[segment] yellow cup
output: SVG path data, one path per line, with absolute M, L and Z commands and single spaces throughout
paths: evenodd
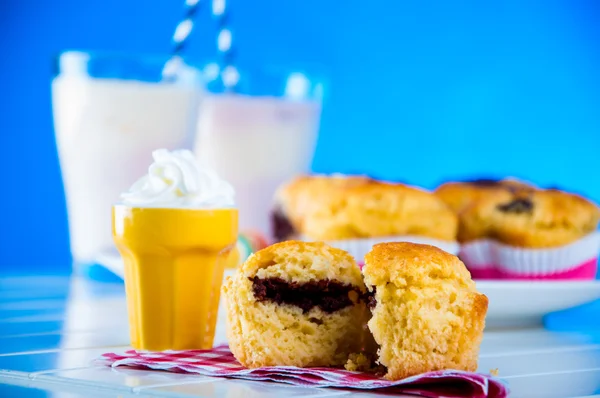
M 141 208 L 115 204 L 113 208 L 113 236 L 125 264 L 125 282 L 129 317 L 131 344 L 135 349 L 158 351 L 166 350 L 207 349 L 212 348 L 224 268 L 231 261 L 237 238 L 238 214 L 237 209 L 187 209 Z

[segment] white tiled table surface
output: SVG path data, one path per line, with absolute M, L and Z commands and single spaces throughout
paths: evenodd
M 91 361 L 104 352 L 121 352 L 128 349 L 127 317 L 122 285 L 97 283 L 66 277 L 37 276 L 33 277 L 0 277 L 0 397 L 113 397 L 147 396 L 160 397 L 294 397 L 364 397 L 388 396 L 370 392 L 353 392 L 331 389 L 301 388 L 272 383 L 211 378 L 201 376 L 95 366 Z M 514 397 L 565 397 L 600 396 L 600 377 L 600 334 L 572 333 L 555 333 L 540 329 L 524 329 L 520 330 L 487 331 L 481 348 L 480 371 L 498 368 L 501 376 L 508 381 Z

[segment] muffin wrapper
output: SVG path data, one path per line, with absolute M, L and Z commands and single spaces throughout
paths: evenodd
M 475 241 L 462 245 L 459 256 L 465 263 L 471 272 L 472 276 L 477 279 L 536 279 L 585 280 L 594 279 L 597 271 L 597 261 L 600 250 L 600 232 L 596 231 L 570 244 L 555 248 L 543 249 L 533 249 L 511 246 L 487 239 Z
M 457 242 L 445 241 L 421 236 L 403 235 L 398 236 L 394 236 L 367 238 L 323 241 L 331 246 L 344 250 L 350 253 L 359 263 L 363 263 L 365 255 L 370 251 L 375 244 L 389 242 L 409 242 L 433 245 L 452 254 L 458 255 L 460 247 Z M 303 236 L 303 240 L 308 241 L 313 240 Z

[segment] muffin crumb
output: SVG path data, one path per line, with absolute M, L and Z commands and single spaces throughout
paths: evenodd
M 345 365 L 345 369 L 349 371 L 365 372 L 369 373 L 373 373 L 379 375 L 384 375 L 387 371 L 385 367 L 381 365 L 377 364 L 375 357 L 372 355 L 367 354 L 363 352 L 358 353 L 351 353 Z

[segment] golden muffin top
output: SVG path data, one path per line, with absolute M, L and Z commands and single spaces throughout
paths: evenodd
M 557 190 L 548 190 L 522 191 L 513 191 L 505 190 L 480 200 L 467 209 L 461 214 L 459 240 L 465 242 L 482 238 L 491 238 L 507 244 L 524 247 L 537 248 L 555 247 L 567 244 L 579 239 L 595 230 L 600 220 L 600 210 L 597 205 L 581 196 Z
M 366 286 L 376 286 L 392 283 L 399 287 L 433 285 L 448 281 L 460 288 L 475 292 L 475 285 L 467 268 L 457 257 L 434 246 L 404 242 L 389 242 L 375 245 L 365 258 L 365 264 L 363 271 Z
M 434 191 L 436 196 L 440 197 L 455 213 L 460 213 L 475 202 L 483 198 L 495 195 L 498 191 L 535 190 L 534 186 L 528 183 L 512 178 L 508 178 L 500 180 L 484 179 L 461 182 L 450 182 L 442 184 Z
M 285 281 L 298 283 L 325 280 L 331 280 L 359 287 L 361 291 L 365 290 L 360 269 L 352 256 L 345 251 L 330 246 L 322 242 L 285 241 L 267 247 L 251 255 L 241 267 L 239 272 L 245 277 L 252 278 L 256 276 L 262 279 L 273 278 L 279 278 Z

